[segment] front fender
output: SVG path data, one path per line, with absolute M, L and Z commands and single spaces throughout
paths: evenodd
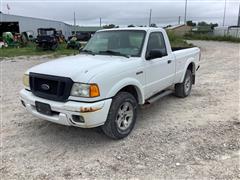
M 144 93 L 142 89 L 143 89 L 142 85 L 138 80 L 131 78 L 126 78 L 120 81 L 112 87 L 107 96 L 108 97 L 112 97 L 114 96 L 123 88 L 130 85 L 135 87 L 136 90 L 138 95 L 139 103 L 140 104 L 144 104 Z

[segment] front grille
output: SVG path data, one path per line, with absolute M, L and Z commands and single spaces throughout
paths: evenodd
M 73 81 L 69 78 L 56 76 L 44 75 L 45 74 L 30 73 L 30 87 L 33 94 L 39 97 L 51 100 L 60 101 L 66 101 L 70 94 L 71 89 L 73 84 Z

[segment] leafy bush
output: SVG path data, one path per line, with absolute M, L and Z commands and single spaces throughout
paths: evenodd
M 182 36 L 179 36 L 175 34 L 175 33 L 171 31 L 167 31 L 168 37 L 172 48 L 173 46 L 173 48 L 180 47 L 193 47 L 193 44 L 188 43 L 184 40 Z
M 61 56 L 63 55 L 67 55 L 78 54 L 79 52 L 78 50 L 68 49 L 66 48 L 66 44 L 59 44 L 58 48 L 54 51 L 49 50 L 45 51 L 44 51 L 35 47 L 37 46 L 33 43 L 29 43 L 24 47 L 18 47 L 20 48 L 13 47 L 1 48 L 0 51 L 0 59 L 4 57 L 24 56 L 42 55 L 49 55 L 55 57 Z

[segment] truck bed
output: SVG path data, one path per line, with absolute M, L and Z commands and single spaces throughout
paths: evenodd
M 186 49 L 193 48 L 191 47 L 172 47 L 172 51 L 174 52 L 175 51 Z
M 175 54 L 176 62 L 176 77 L 179 77 L 180 79 L 176 79 L 176 82 L 180 82 L 181 77 L 183 77 L 183 76 L 185 72 L 185 65 L 188 64 L 188 61 L 192 61 L 195 62 L 196 67 L 195 68 L 198 66 L 200 53 L 200 49 L 196 47 L 190 47 L 192 48 L 187 48 L 175 49 L 175 51 L 173 51 L 174 56 Z

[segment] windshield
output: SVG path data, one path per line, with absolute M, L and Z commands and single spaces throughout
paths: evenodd
M 48 35 L 49 36 L 54 34 L 54 31 L 52 30 L 39 30 L 39 35 L 44 35 L 42 36 L 46 35 L 44 36 Z
M 111 31 L 104 31 L 95 33 L 95 34 L 89 41 L 83 50 L 83 51 L 88 52 L 90 52 L 96 54 L 100 54 L 106 52 L 115 52 L 115 55 L 120 55 L 120 54 L 128 56 L 136 56 L 134 57 L 140 56 L 146 32 L 141 30 L 115 30 Z

